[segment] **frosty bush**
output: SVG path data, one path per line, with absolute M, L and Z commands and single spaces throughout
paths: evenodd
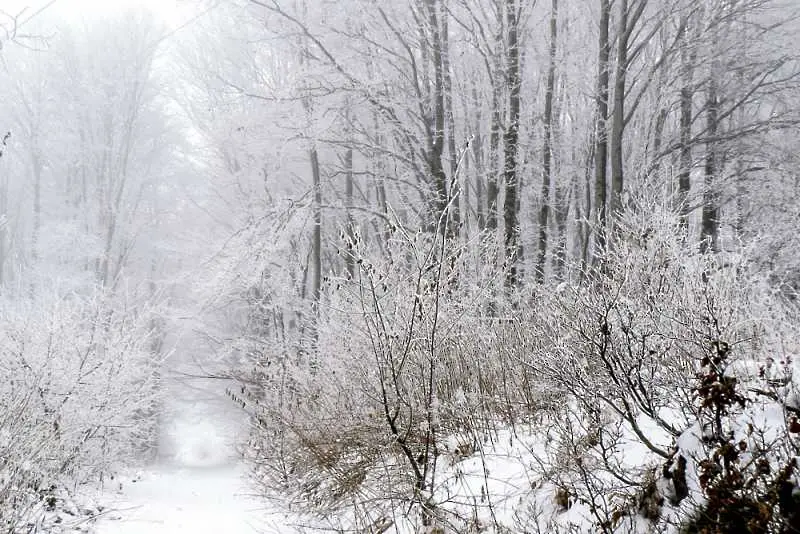
M 243 390 L 233 395 L 251 410 L 256 423 L 249 450 L 265 493 L 289 495 L 294 508 L 327 517 L 338 517 L 351 526 L 368 527 L 378 519 L 403 508 L 405 521 L 429 526 L 454 520 L 437 490 L 448 482 L 441 457 L 469 456 L 499 428 L 535 416 L 544 404 L 544 395 L 532 397 L 528 371 L 518 364 L 518 337 L 510 322 L 485 315 L 488 290 L 484 283 L 466 276 L 462 250 L 440 237 L 392 225 L 387 256 L 371 254 L 358 242 L 351 247 L 357 269 L 354 278 L 330 277 L 319 323 L 318 352 L 279 352 L 260 357 Z M 502 300 L 494 303 L 495 311 L 503 310 Z
M 547 532 L 714 532 L 701 518 L 725 516 L 715 502 L 772 502 L 765 532 L 776 532 L 798 520 L 788 509 L 797 484 L 792 461 L 798 446 L 792 428 L 800 429 L 791 356 L 797 353 L 797 318 L 745 251 L 708 254 L 687 239 L 678 214 L 662 199 L 634 198 L 614 229 L 612 245 L 580 281 L 520 288 L 512 298 L 492 286 L 503 280 L 503 273 L 481 271 L 460 246 L 440 236 L 388 224 L 386 248 L 379 254 L 356 238 L 346 248 L 356 268 L 352 277 L 329 276 L 319 306 L 276 307 L 282 288 L 256 283 L 249 293 L 250 326 L 236 346 L 252 366 L 231 396 L 251 413 L 254 426 L 247 452 L 265 494 L 288 498 L 293 510 L 325 519 L 333 528 L 377 530 L 462 532 L 488 524 L 492 496 L 483 494 L 487 479 L 468 489 L 457 464 L 471 455 L 479 459 L 488 480 L 486 459 L 493 437 L 532 444 L 518 470 L 534 482 L 530 507 L 517 510 L 521 530 Z M 734 407 L 715 417 L 702 400 L 718 383 L 723 391 L 736 392 Z M 736 469 L 724 466 L 731 445 L 737 447 Z M 721 484 L 741 475 L 720 501 Z M 724 372 L 718 358 L 726 346 Z M 765 460 L 770 475 L 757 471 Z
M 0 304 L 0 373 L 5 378 L 0 385 L 0 515 L 3 529 L 13 531 L 14 527 L 49 488 L 102 476 L 153 445 L 155 427 L 154 416 L 157 388 L 157 364 L 150 352 L 150 310 L 118 301 L 115 306 L 100 293 L 89 297 L 72 296 L 61 298 L 3 300 Z
M 554 495 L 564 494 L 564 508 L 576 507 L 555 523 L 564 531 L 639 532 L 792 532 L 783 528 L 796 519 L 779 500 L 780 487 L 789 496 L 797 485 L 794 464 L 798 446 L 791 429 L 793 378 L 790 361 L 797 348 L 796 321 L 761 272 L 753 272 L 745 255 L 703 254 L 683 237 L 676 217 L 660 203 L 635 206 L 626 213 L 601 264 L 587 275 L 587 284 L 555 293 L 529 323 L 527 343 L 536 357 L 525 362 L 568 398 L 563 417 L 554 422 L 552 443 L 541 459 Z

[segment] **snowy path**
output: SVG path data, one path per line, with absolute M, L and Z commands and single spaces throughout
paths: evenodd
M 122 482 L 122 490 L 106 496 L 106 506 L 112 509 L 94 526 L 96 534 L 165 534 L 181 533 L 198 534 L 250 534 L 260 532 L 275 533 L 274 520 L 270 522 L 274 526 L 267 528 L 269 516 L 262 503 L 250 496 L 242 477 L 242 469 L 235 466 L 197 467 L 178 467 L 163 468 L 146 472 L 136 481 Z
M 237 452 L 237 446 L 248 431 L 246 414 L 235 406 L 225 394 L 225 389 L 231 383 L 215 379 L 194 378 L 213 374 L 213 357 L 204 352 L 204 345 L 193 338 L 182 337 L 180 343 L 181 352 L 172 356 L 173 374 L 168 376 L 164 393 L 167 400 L 163 408 L 159 450 L 160 464 L 145 471 L 136 479 L 122 480 L 122 487 L 108 487 L 96 500 L 107 508 L 94 525 L 93 534 L 290 534 L 298 531 L 288 525 L 284 515 L 268 509 L 269 504 L 254 497 L 245 478 L 245 471 Z M 198 361 L 206 361 L 212 368 L 203 367 Z
M 281 532 L 276 526 L 276 522 L 264 508 L 264 504 L 249 496 L 240 467 L 227 465 L 211 467 L 166 467 L 145 472 L 138 481 L 126 481 L 122 483 L 122 488 L 102 499 L 111 510 L 95 524 L 95 533 L 100 534 L 249 534 L 262 532 L 271 534 Z

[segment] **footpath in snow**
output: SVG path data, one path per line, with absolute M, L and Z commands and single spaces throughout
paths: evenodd
M 97 534 L 270 534 L 295 532 L 282 517 L 267 510 L 269 503 L 255 497 L 247 482 L 245 470 L 236 451 L 236 444 L 243 434 L 246 422 L 242 413 L 235 410 L 232 404 L 224 395 L 224 384 L 217 380 L 195 380 L 182 382 L 175 380 L 169 386 L 163 417 L 159 463 L 135 476 L 119 478 L 107 483 L 97 502 L 105 508 L 91 530 Z
M 242 468 L 235 465 L 228 465 L 209 467 L 192 467 L 175 465 L 149 470 L 134 478 L 123 480 L 103 499 L 109 511 L 94 525 L 95 534 L 223 534 L 277 533 L 281 531 L 275 520 L 271 519 L 263 501 L 256 500 L 248 490 Z

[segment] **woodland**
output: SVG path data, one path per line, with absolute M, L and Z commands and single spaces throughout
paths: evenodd
M 30 532 L 31 514 L 53 505 L 56 497 L 157 458 L 176 360 L 202 359 L 204 373 L 226 384 L 227 401 L 249 422 L 236 448 L 260 497 L 292 513 L 296 532 L 420 533 L 800 534 L 800 258 L 800 4 L 792 0 L 196 0 L 180 3 L 185 17 L 177 26 L 142 8 L 100 17 L 61 16 L 54 5 L 0 13 L 0 533 Z

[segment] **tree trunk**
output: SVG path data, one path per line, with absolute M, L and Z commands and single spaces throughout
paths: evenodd
M 35 267 L 39 257 L 39 239 L 41 231 L 41 198 L 43 165 L 39 154 L 34 152 L 32 155 L 32 162 L 34 183 L 33 214 L 33 223 L 31 243 L 31 257 Z
M 611 196 L 609 204 L 612 220 L 619 215 L 622 209 L 621 197 L 624 185 L 623 166 L 623 142 L 625 110 L 624 112 L 628 58 L 628 0 L 620 0 L 620 9 L 619 32 L 617 39 L 617 52 L 614 87 L 614 104 L 612 118 L 610 147 L 611 181 Z
M 555 218 L 557 234 L 557 241 L 555 249 L 556 258 L 555 265 L 555 275 L 557 280 L 564 280 L 566 271 L 567 261 L 568 229 L 567 225 L 570 205 L 570 193 L 571 187 L 567 187 L 561 188 L 557 187 L 555 191 Z
M 387 172 L 385 159 L 379 157 L 371 158 L 375 191 L 375 200 L 383 217 L 384 221 L 391 221 L 386 188 Z M 387 224 L 382 224 L 382 228 L 376 228 L 376 236 L 375 240 L 380 248 L 384 253 L 388 253 L 388 244 L 391 233 Z M 384 142 L 384 135 L 381 131 L 381 121 L 379 116 L 376 112 L 373 116 L 373 126 L 375 134 L 376 142 L 380 147 Z
M 9 179 L 5 172 L 0 180 L 0 294 L 6 282 L 5 275 L 5 267 L 8 253 L 7 248 L 8 227 L 9 223 L 8 217 L 9 195 Z M 7 132 L 0 141 L 0 158 L 1 160 L 7 148 L 7 143 L 12 133 Z
M 487 177 L 487 227 L 491 232 L 498 228 L 498 202 L 499 190 L 498 179 L 502 171 L 500 163 L 500 147 L 502 127 L 501 90 L 505 76 L 500 75 L 504 72 L 501 55 L 499 51 L 495 58 L 495 67 L 494 72 L 490 73 L 492 77 L 492 104 L 491 125 L 489 145 L 489 163 Z M 505 24 L 502 22 L 504 18 L 501 14 L 501 30 L 497 37 L 498 49 L 502 42 Z
M 596 223 L 596 254 L 602 254 L 605 249 L 606 243 L 607 215 L 607 187 L 608 134 L 607 129 L 609 98 L 609 63 L 610 49 L 609 36 L 610 0 L 600 0 L 600 19 L 598 73 L 598 78 L 596 99 L 597 113 L 595 127 L 595 208 L 597 216 Z
M 694 90 L 693 85 L 693 76 L 696 51 L 688 41 L 688 27 L 686 28 L 682 44 L 681 55 L 683 80 L 680 95 L 680 119 L 679 128 L 680 142 L 678 188 L 680 223 L 684 231 L 688 231 L 688 220 L 689 210 L 688 199 L 691 187 L 692 149 L 691 145 L 692 123 L 693 97 Z
M 99 272 L 101 285 L 104 288 L 109 286 L 111 281 L 111 256 L 114 244 L 117 220 L 116 213 L 110 210 L 110 212 L 108 216 L 105 239 L 104 251 Z
M 577 223 L 578 254 L 580 258 L 580 270 L 579 274 L 582 279 L 591 263 L 590 248 L 592 236 L 592 222 L 595 211 L 593 207 L 593 186 L 596 143 L 596 131 L 593 127 L 589 132 L 582 176 L 574 175 L 575 185 L 573 189 L 575 212 Z M 572 151 L 572 160 L 576 162 L 581 160 L 577 149 L 574 145 Z
M 448 204 L 448 189 L 447 178 L 442 162 L 444 150 L 445 130 L 444 76 L 441 37 L 439 0 L 425 0 L 431 34 L 430 39 L 434 77 L 432 101 L 432 128 L 428 128 L 428 144 L 427 164 L 434 182 L 434 219 L 433 223 L 436 231 L 443 234 L 447 226 L 447 218 L 445 214 Z
M 353 152 L 352 148 L 348 148 L 345 153 L 344 159 L 345 173 L 345 192 L 346 214 L 346 228 L 347 250 L 345 254 L 345 262 L 348 279 L 354 279 L 356 262 L 355 253 L 356 242 L 355 225 L 352 212 L 354 204 L 353 199 L 354 186 L 353 179 Z
M 312 324 L 313 351 L 316 352 L 319 335 L 318 329 L 321 289 L 321 202 L 320 172 L 317 149 L 313 147 L 310 151 L 310 159 L 312 175 L 313 199 L 313 224 L 311 244 L 311 290 Z
M 450 208 L 451 232 L 453 236 L 458 236 L 461 223 L 461 213 L 460 204 L 462 199 L 458 195 L 459 188 L 458 157 L 456 143 L 456 135 L 453 108 L 453 95 L 451 69 L 449 53 L 449 30 L 447 13 L 442 10 L 440 24 L 441 34 L 440 45 L 443 75 L 444 109 L 447 134 L 449 169 L 450 174 L 448 188 L 448 199 L 452 199 L 452 204 Z
M 547 249 L 548 245 L 548 229 L 550 205 L 550 195 L 552 176 L 552 159 L 553 105 L 555 84 L 558 10 L 558 0 L 552 0 L 550 22 L 550 36 L 549 59 L 545 95 L 543 152 L 542 159 L 542 171 L 543 177 L 541 193 L 541 204 L 538 222 L 539 228 L 537 265 L 535 275 L 538 283 L 543 283 L 545 279 Z
M 499 194 L 498 176 L 501 171 L 499 161 L 500 142 L 501 130 L 501 117 L 499 89 L 493 88 L 492 113 L 490 138 L 489 155 L 489 165 L 487 171 L 487 204 L 486 227 L 490 230 L 496 230 L 498 225 L 498 206 L 497 201 Z
M 507 80 L 509 88 L 509 122 L 504 138 L 505 151 L 504 172 L 506 190 L 504 208 L 505 236 L 505 248 L 508 265 L 506 284 L 509 288 L 518 285 L 519 235 L 518 210 L 518 190 L 517 159 L 519 126 L 521 81 L 519 59 L 517 8 L 517 0 L 506 0 L 506 13 L 508 24 L 508 75 Z
M 718 215 L 718 198 L 715 183 L 719 169 L 717 159 L 715 138 L 718 132 L 718 99 L 715 73 L 712 73 L 709 82 L 707 99 L 706 124 L 706 133 L 707 137 L 704 173 L 704 188 L 701 227 L 701 252 L 713 251 L 718 251 L 718 232 L 719 228 Z
M 478 229 L 482 232 L 487 227 L 484 178 L 486 174 L 486 169 L 483 158 L 483 137 L 481 129 L 481 116 L 477 89 L 473 87 L 473 105 L 476 109 L 475 118 L 475 128 L 471 145 L 474 163 L 474 171 L 476 183 L 475 197 Z

